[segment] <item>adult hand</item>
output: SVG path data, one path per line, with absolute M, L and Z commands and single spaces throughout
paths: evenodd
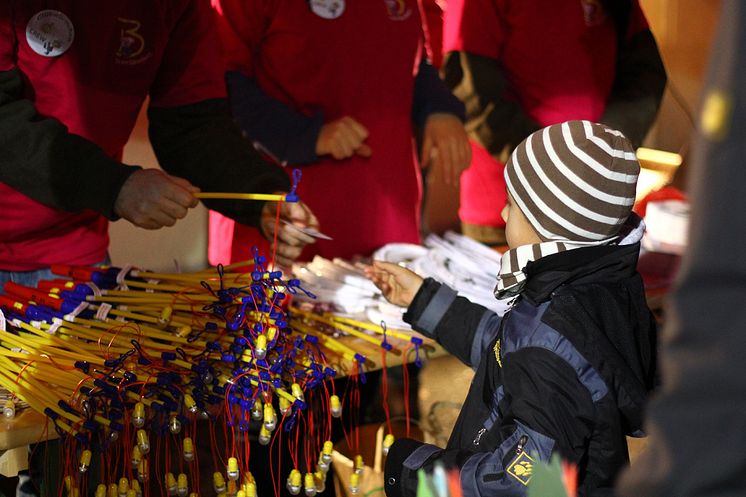
M 193 208 L 198 204 L 198 200 L 192 195 L 200 190 L 185 179 L 169 175 L 159 169 L 144 169 L 132 173 L 121 188 L 114 205 L 114 213 L 141 228 L 156 229 L 166 226 L 173 226 L 177 220 L 185 217 L 189 208 Z
M 277 228 L 277 237 L 276 260 L 280 265 L 289 266 L 299 256 L 306 245 L 315 242 L 315 239 L 297 228 L 308 228 L 319 229 L 319 222 L 312 212 L 303 202 L 280 202 L 280 223 L 276 226 L 277 202 L 267 202 L 264 206 L 261 214 L 260 227 L 262 233 L 268 240 L 273 241 Z
M 364 157 L 370 157 L 372 153 L 371 149 L 365 142 L 369 134 L 367 129 L 357 121 L 349 116 L 346 116 L 323 125 L 319 134 L 316 145 L 316 154 L 320 156 L 323 155 L 332 155 L 333 158 L 339 160 L 348 158 L 355 154 Z
M 380 261 L 374 261 L 372 265 L 365 268 L 366 275 L 382 292 L 387 301 L 395 305 L 406 307 L 410 305 L 422 284 L 424 280 L 415 273 L 403 267 L 392 263 Z
M 458 186 L 460 174 L 468 167 L 471 160 L 471 150 L 463 124 L 454 114 L 435 113 L 429 116 L 426 122 L 424 131 L 420 162 L 423 167 L 428 167 L 432 162 L 438 171 L 442 174 L 446 184 Z

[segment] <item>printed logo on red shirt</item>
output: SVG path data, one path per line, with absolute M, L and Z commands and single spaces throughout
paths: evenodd
M 74 39 L 74 29 L 71 20 L 63 13 L 59 11 L 49 9 L 38 12 L 29 21 L 26 28 L 26 39 L 31 49 L 38 54 L 47 57 L 56 57 L 62 54 L 68 50 L 72 44 Z
M 412 11 L 411 8 L 407 5 L 406 0 L 384 0 L 390 19 L 399 21 L 400 20 L 404 20 L 411 16 Z
M 118 18 L 120 25 L 120 41 L 116 56 L 116 61 L 118 64 L 135 65 L 145 61 L 153 55 L 152 51 L 145 52 L 146 44 L 142 35 L 140 34 L 141 22 L 133 19 Z
M 585 24 L 589 27 L 597 26 L 603 23 L 607 16 L 605 10 L 599 0 L 581 0 L 581 4 L 583 11 Z

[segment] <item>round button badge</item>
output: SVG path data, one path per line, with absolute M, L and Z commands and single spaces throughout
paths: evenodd
M 345 9 L 345 0 L 310 0 L 311 10 L 317 15 L 325 19 L 335 19 L 341 16 Z
M 59 11 L 49 9 L 38 12 L 29 21 L 26 28 L 26 39 L 31 49 L 36 53 L 45 57 L 56 57 L 62 54 L 68 50 L 72 44 L 74 39 L 74 28 L 70 19 L 63 13 Z

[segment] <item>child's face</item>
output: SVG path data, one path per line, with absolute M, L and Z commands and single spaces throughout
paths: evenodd
M 508 192 L 508 200 L 506 205 L 501 213 L 502 218 L 506 223 L 506 227 L 505 232 L 508 245 L 511 249 L 523 245 L 538 243 L 542 241 L 522 212 L 515 203 L 511 195 Z

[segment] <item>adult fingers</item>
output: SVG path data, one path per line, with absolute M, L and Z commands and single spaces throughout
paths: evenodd
M 370 146 L 364 143 L 358 147 L 355 151 L 356 154 L 362 157 L 368 158 L 372 156 L 372 150 Z
M 350 128 L 353 133 L 358 137 L 361 142 L 365 140 L 369 135 L 367 128 L 357 121 L 351 117 L 347 116 L 344 119 L 345 124 Z

